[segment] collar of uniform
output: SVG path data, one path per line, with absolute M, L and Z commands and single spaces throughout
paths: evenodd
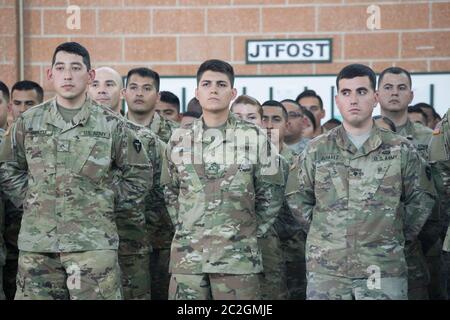
M 193 121 L 192 129 L 194 133 L 194 142 L 202 142 L 203 140 L 203 125 L 204 127 L 203 114 L 201 117 Z M 230 112 L 229 112 L 226 124 L 225 130 L 228 129 L 235 129 L 237 124 L 237 121 L 235 116 Z M 225 135 L 223 141 L 227 141 L 228 135 Z
M 72 120 L 72 124 L 75 126 L 80 125 L 84 126 L 87 122 L 90 116 L 91 110 L 92 104 L 93 106 L 93 101 L 88 97 L 87 97 L 80 111 Z
M 415 130 L 414 125 L 408 118 L 405 124 L 396 128 L 397 133 L 398 133 L 406 137 L 407 139 L 412 140 L 413 140 L 413 137 L 415 137 Z
M 61 115 L 58 111 L 57 106 L 56 97 L 51 101 L 51 105 L 49 111 L 46 116 L 45 122 L 64 130 L 68 124 L 64 120 Z M 72 120 L 71 125 L 74 126 L 79 125 L 77 124 L 85 125 L 90 115 L 90 108 L 92 104 L 91 98 L 87 97 L 80 111 Z
M 373 123 L 369 138 L 367 140 L 358 151 L 349 138 L 345 130 L 343 125 L 338 128 L 335 132 L 336 136 L 336 142 L 338 146 L 342 149 L 346 150 L 353 154 L 357 157 L 366 155 L 379 147 L 382 143 L 382 138 L 381 140 L 378 127 Z

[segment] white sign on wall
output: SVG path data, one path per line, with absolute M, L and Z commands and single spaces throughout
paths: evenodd
M 331 62 L 332 58 L 332 39 L 296 39 L 282 40 L 279 39 L 275 40 L 247 40 L 246 45 L 246 60 L 247 64 L 258 63 L 306 63 Z
M 342 118 L 335 104 L 334 99 L 336 92 L 336 75 L 289 75 L 287 76 L 244 76 L 236 77 L 235 84 L 239 94 L 246 94 L 252 96 L 262 103 L 263 102 L 270 99 L 280 100 L 287 99 L 295 99 L 305 88 L 314 90 L 320 95 L 323 101 L 326 112 L 325 122 L 333 116 L 338 119 Z M 438 113 L 442 115 L 447 111 L 450 106 L 450 73 L 428 73 L 426 74 L 412 74 L 412 89 L 414 93 L 414 99 L 412 104 L 423 102 L 433 105 Z M 180 99 L 183 111 L 189 100 L 195 96 L 196 81 L 196 77 L 161 77 L 161 91 L 170 91 L 177 95 Z M 379 114 L 379 108 L 376 108 L 374 115 Z

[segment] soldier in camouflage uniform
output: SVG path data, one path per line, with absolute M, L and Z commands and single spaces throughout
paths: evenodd
M 171 246 L 170 269 L 172 274 L 169 290 L 169 299 L 260 299 L 260 275 L 263 270 L 261 255 L 257 239 L 265 235 L 273 223 L 280 209 L 284 188 L 283 172 L 280 167 L 280 156 L 270 148 L 271 144 L 257 126 L 238 119 L 229 112 L 229 103 L 237 96 L 234 87 L 234 72 L 232 66 L 221 60 L 208 60 L 201 65 L 197 73 L 197 84 L 196 95 L 203 109 L 204 117 L 195 121 L 189 130 L 178 129 L 173 134 L 167 150 L 168 170 L 163 172 L 161 180 L 165 187 L 165 195 L 170 215 L 175 226 L 175 235 Z
M 152 248 L 150 256 L 151 285 L 152 299 L 157 300 L 167 300 L 168 288 L 170 279 L 169 272 L 170 245 L 174 234 L 174 229 L 165 205 L 164 200 L 163 190 L 159 183 L 162 162 L 160 157 L 165 153 L 156 151 L 165 149 L 164 142 L 168 142 L 173 130 L 178 127 L 177 123 L 162 117 L 155 111 L 155 106 L 158 99 L 160 80 L 158 73 L 152 70 L 145 68 L 137 68 L 129 71 L 127 77 L 127 86 L 123 93 L 128 105 L 128 111 L 127 118 L 132 122 L 145 127 L 155 134 L 159 138 L 157 141 L 158 148 L 153 153 L 157 157 L 155 165 L 159 172 L 155 172 L 154 177 L 155 187 L 146 202 L 148 210 L 147 211 L 148 230 L 150 238 L 150 243 Z M 156 145 L 151 148 L 154 149 Z
M 432 213 L 417 238 L 406 246 L 406 260 L 408 264 L 408 300 L 443 299 L 443 293 L 440 289 L 440 276 L 442 263 L 441 256 L 442 241 L 439 235 L 442 228 L 442 221 L 440 220 L 438 207 L 436 204 Z M 380 75 L 378 82 L 378 98 L 381 109 L 381 114 L 393 121 L 396 127 L 396 132 L 406 138 L 414 145 L 421 156 L 426 161 L 428 161 L 428 154 L 427 150 L 432 134 L 432 130 L 417 123 L 411 122 L 408 117 L 408 106 L 411 102 L 413 98 L 411 76 L 407 70 L 397 67 L 391 67 L 384 70 Z
M 437 125 L 429 146 L 429 155 L 436 186 L 439 195 L 440 203 L 440 211 L 444 221 L 443 225 L 443 229 L 440 233 L 442 238 L 444 239 L 443 248 L 444 267 L 442 271 L 441 285 L 447 294 L 447 300 L 450 295 L 449 268 L 450 270 L 450 228 L 448 228 L 450 216 L 450 110 L 443 116 L 443 120 Z
M 268 292 L 278 293 L 278 296 L 272 297 L 272 299 L 281 298 L 285 299 L 288 298 L 293 300 L 302 299 L 304 300 L 306 295 L 306 269 L 304 253 L 304 246 L 306 237 L 299 224 L 290 211 L 286 201 L 284 201 L 280 212 L 275 221 L 274 227 L 280 240 L 283 264 L 281 276 L 278 272 L 273 274 L 280 279 L 269 284 Z M 283 142 L 287 128 L 288 114 L 283 104 L 276 101 L 268 101 L 263 104 L 263 127 L 267 129 L 267 133 L 273 143 L 277 146 L 280 153 L 286 161 L 288 166 L 286 173 L 285 180 L 288 179 L 289 170 L 295 170 L 293 163 L 295 155 L 291 149 Z M 263 250 L 263 257 L 264 273 L 267 277 Z M 280 287 L 280 281 L 282 285 L 279 292 L 275 289 Z M 287 186 L 292 182 L 288 182 Z
M 5 195 L 18 207 L 23 204 L 24 210 L 18 243 L 20 252 L 16 299 L 121 299 L 120 273 L 117 254 L 119 241 L 114 215 L 119 210 L 144 211 L 143 196 L 151 183 L 151 168 L 140 141 L 127 127 L 124 120 L 86 97 L 87 84 L 95 77 L 95 73 L 90 67 L 90 60 L 88 51 L 76 42 L 62 44 L 56 48 L 48 75 L 56 93 L 56 97 L 27 111 L 16 121 L 7 135 L 0 151 L 0 174 Z M 124 191 L 120 208 L 114 208 L 113 170 L 121 172 L 120 182 Z
M 7 253 L 6 262 L 3 271 L 4 282 L 3 283 L 6 299 L 13 300 L 16 292 L 16 279 L 18 267 L 18 262 L 19 250 L 17 246 L 18 235 L 19 233 L 23 208 L 16 208 L 11 201 L 6 200 L 4 204 L 5 216 L 5 225 L 4 236 Z M 20 81 L 14 84 L 11 90 L 11 102 L 9 108 L 14 121 L 24 112 L 34 106 L 43 102 L 43 90 L 40 85 L 32 81 Z
M 298 181 L 299 189 L 288 197 L 288 203 L 307 234 L 306 246 L 307 276 L 307 299 L 407 299 L 407 267 L 404 254 L 405 242 L 414 240 L 430 214 L 435 198 L 430 171 L 411 144 L 404 138 L 387 130 L 374 126 L 371 116 L 376 103 L 375 85 L 376 75 L 368 66 L 353 64 L 344 68 L 338 75 L 336 103 L 344 120 L 342 125 L 311 141 L 301 157 Z

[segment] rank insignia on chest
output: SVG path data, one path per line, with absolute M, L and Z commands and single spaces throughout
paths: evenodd
M 137 139 L 133 141 L 133 145 L 135 149 L 138 152 L 136 153 L 140 153 L 140 152 L 142 149 L 142 143 L 138 140 Z
M 70 141 L 66 140 L 60 140 L 62 141 L 58 141 L 57 147 L 57 151 L 60 152 L 69 152 L 70 150 Z

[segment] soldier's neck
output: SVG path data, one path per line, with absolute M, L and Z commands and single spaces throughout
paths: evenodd
M 142 114 L 134 113 L 130 112 L 130 109 L 128 112 L 128 119 L 133 122 L 140 125 L 144 126 L 148 126 L 152 121 L 154 116 L 155 110 L 154 112 L 154 108 L 150 113 Z
M 371 131 L 371 130 L 373 126 L 373 121 L 370 117 L 366 122 L 357 127 L 354 126 L 350 124 L 345 121 L 343 122 L 343 126 L 346 132 L 351 135 L 356 136 L 360 136 L 366 134 Z
M 62 97 L 58 95 L 56 96 L 56 100 L 57 104 L 66 109 L 80 109 L 83 105 L 85 102 L 87 97 L 85 93 L 84 93 L 79 96 L 72 99 L 67 99 Z
M 227 121 L 229 113 L 229 109 L 225 109 L 224 111 L 216 113 L 208 112 L 204 111 L 203 116 L 203 120 L 206 126 L 210 128 L 217 128 L 225 124 Z
M 404 126 L 406 123 L 408 119 L 408 115 L 407 110 L 397 112 L 393 112 L 381 109 L 381 115 L 386 117 L 393 121 L 396 127 Z

